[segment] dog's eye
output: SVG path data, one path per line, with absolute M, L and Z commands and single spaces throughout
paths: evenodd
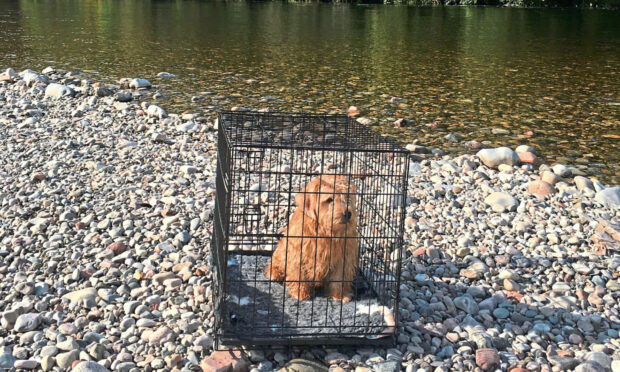
M 329 198 L 325 200 L 326 203 L 330 203 L 333 202 L 333 198 Z

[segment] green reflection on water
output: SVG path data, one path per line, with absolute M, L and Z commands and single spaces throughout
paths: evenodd
M 351 104 L 359 107 L 363 115 L 375 119 L 377 128 L 404 141 L 419 137 L 423 143 L 462 153 L 464 147 L 443 142 L 446 133 L 456 133 L 464 139 L 487 140 L 494 144 L 531 143 L 549 161 L 584 164 L 609 183 L 620 184 L 620 139 L 620 27 L 620 13 L 612 11 L 487 8 L 425 8 L 390 6 L 362 6 L 330 4 L 242 3 L 128 0 L 76 0 L 44 1 L 24 0 L 0 2 L 0 40 L 3 52 L 0 56 L 1 66 L 41 69 L 49 64 L 91 73 L 95 79 L 115 80 L 121 77 L 143 76 L 158 84 L 165 98 L 163 106 L 174 111 L 187 109 L 207 113 L 234 106 L 267 107 L 280 110 L 343 111 Z M 395 130 L 391 123 L 400 116 L 413 120 L 414 126 Z M 166 71 L 180 75 L 178 79 L 156 79 L 156 73 Z M 492 128 L 507 128 L 509 135 L 493 135 Z M 402 104 L 389 104 L 392 95 L 403 99 Z M 528 129 L 536 133 L 531 139 L 522 136 Z M 425 126 L 437 122 L 435 129 Z M 193 103 L 189 96 L 199 96 Z

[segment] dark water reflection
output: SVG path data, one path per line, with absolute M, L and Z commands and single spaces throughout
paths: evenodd
M 445 142 L 444 135 L 455 132 L 464 139 L 487 140 L 495 144 L 534 144 L 546 160 L 578 164 L 610 183 L 620 184 L 620 13 L 615 11 L 482 8 L 430 8 L 313 4 L 196 2 L 192 1 L 100 0 L 0 1 L 0 67 L 41 69 L 48 65 L 89 72 L 96 78 L 111 81 L 123 77 L 143 76 L 160 85 L 165 107 L 209 112 L 234 106 L 267 107 L 283 110 L 344 111 L 350 104 L 359 107 L 363 115 L 374 119 L 382 132 L 404 139 L 420 138 L 424 144 L 462 152 L 463 146 Z M 413 120 L 415 126 L 394 130 L 392 122 L 400 116 Z M 179 79 L 159 79 L 154 76 L 163 70 L 180 75 Z M 493 134 L 493 128 L 507 129 L 509 134 Z M 392 96 L 405 100 L 399 104 L 389 104 Z M 535 133 L 531 139 L 522 135 L 530 129 Z M 435 129 L 425 126 L 430 123 L 439 123 Z M 201 99 L 192 103 L 190 96 L 197 96 Z

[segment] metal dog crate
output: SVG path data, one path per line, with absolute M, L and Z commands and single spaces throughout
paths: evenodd
M 225 111 L 218 115 L 218 153 L 213 237 L 211 247 L 214 277 L 215 336 L 216 348 L 238 346 L 329 344 L 370 344 L 395 342 L 397 329 L 400 278 L 409 151 L 345 115 L 232 112 Z M 269 280 L 263 272 L 295 208 L 295 195 L 314 177 L 330 174 L 344 176 L 355 185 L 359 241 L 357 274 L 353 283 L 354 297 L 347 303 L 326 297 L 319 291 L 312 298 L 299 301 L 290 296 L 282 283 Z

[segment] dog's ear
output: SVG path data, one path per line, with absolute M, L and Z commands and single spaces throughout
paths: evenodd
M 318 207 L 316 202 L 318 199 L 316 182 L 311 182 L 295 196 L 295 201 L 298 208 L 302 208 L 304 214 L 312 220 L 315 221 L 317 220 L 317 207 Z

